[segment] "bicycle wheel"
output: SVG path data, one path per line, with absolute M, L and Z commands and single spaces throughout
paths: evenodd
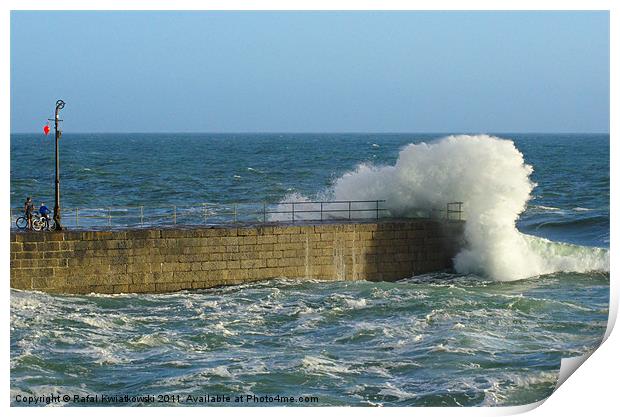
M 16 227 L 21 230 L 22 230 L 26 228 L 28 223 L 26 218 L 27 217 L 21 216 L 16 219 Z
M 32 224 L 33 230 L 38 231 L 39 231 L 43 228 L 44 222 L 41 218 L 39 218 L 33 217 Z
M 56 225 L 54 220 L 53 219 L 49 221 L 49 225 L 48 230 L 52 231 L 56 230 Z

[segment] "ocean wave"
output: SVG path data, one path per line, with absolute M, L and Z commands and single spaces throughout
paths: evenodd
M 544 385 L 547 386 L 555 386 L 558 379 L 558 372 L 538 372 L 538 373 L 526 375 L 513 373 L 502 378 L 490 378 L 490 388 L 484 389 L 484 402 L 480 405 L 487 406 L 496 406 L 505 403 L 513 397 L 520 394 L 523 395 L 521 391 L 535 389 L 536 386 Z M 516 404 L 520 403 L 517 398 Z
M 149 334 L 143 335 L 138 338 L 134 340 L 129 342 L 131 344 L 141 346 L 139 345 L 150 347 L 154 347 L 166 345 L 170 343 L 170 339 L 164 335 L 159 333 L 151 333 Z
M 560 208 L 547 206 L 541 205 L 532 205 L 531 207 L 545 211 L 558 211 L 562 210 Z
M 383 199 L 390 214 L 397 217 L 410 217 L 421 211 L 428 211 L 452 201 L 462 201 L 466 220 L 464 231 L 466 243 L 454 260 L 455 269 L 460 273 L 473 273 L 501 281 L 522 279 L 562 271 L 608 270 L 608 253 L 603 250 L 579 249 L 568 255 L 563 248 L 548 242 L 538 241 L 518 231 L 516 221 L 525 210 L 535 184 L 530 178 L 534 168 L 525 163 L 523 156 L 512 141 L 486 135 L 459 135 L 446 137 L 430 143 L 409 144 L 402 149 L 395 164 L 387 166 L 376 166 L 365 163 L 337 179 L 332 187 L 320 194 L 339 200 L 362 200 Z M 312 201 L 308 197 L 298 194 L 290 194 L 284 200 L 304 202 Z M 559 208 L 540 205 L 533 207 L 556 213 Z
M 308 355 L 301 359 L 300 364 L 304 371 L 310 374 L 328 375 L 329 377 L 340 378 L 344 375 L 349 374 L 356 374 L 360 372 L 352 370 L 348 367 L 337 361 L 328 359 L 324 357 L 321 357 Z
M 544 219 L 537 221 L 532 221 L 528 222 L 528 225 L 537 229 L 544 229 L 555 228 L 570 230 L 579 227 L 589 227 L 602 226 L 609 227 L 609 217 L 602 215 L 595 215 L 597 216 L 579 217 L 573 217 L 549 220 Z

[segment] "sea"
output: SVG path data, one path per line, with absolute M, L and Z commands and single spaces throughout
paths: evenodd
M 454 260 L 454 269 L 386 282 L 301 280 L 287 277 L 249 284 L 166 294 L 52 295 L 39 292 L 10 290 L 10 401 L 13 406 L 153 405 L 158 406 L 501 406 L 530 404 L 549 397 L 556 387 L 561 359 L 590 353 L 603 341 L 609 310 L 610 175 L 609 134 L 500 134 L 478 135 L 352 133 L 348 134 L 65 134 L 60 138 L 61 202 L 66 228 L 157 227 L 158 219 L 185 208 L 189 223 L 220 221 L 216 207 L 328 200 L 384 200 L 385 216 L 422 216 L 452 201 L 462 201 L 466 244 Z M 11 134 L 11 226 L 26 196 L 54 207 L 54 140 L 41 134 Z M 120 215 L 139 208 L 141 214 Z

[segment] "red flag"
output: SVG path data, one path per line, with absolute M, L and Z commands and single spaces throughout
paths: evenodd
M 49 125 L 45 125 L 43 128 L 44 133 L 47 137 L 48 133 L 49 135 L 50 129 Z

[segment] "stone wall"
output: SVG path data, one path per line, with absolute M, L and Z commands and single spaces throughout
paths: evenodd
M 277 225 L 172 229 L 149 229 L 112 231 L 11 232 L 10 284 L 12 288 L 59 293 L 147 293 L 206 288 L 280 277 L 334 280 L 394 280 L 422 273 L 450 268 L 461 239 L 463 222 L 441 222 L 426 220 L 405 220 L 368 223 Z

